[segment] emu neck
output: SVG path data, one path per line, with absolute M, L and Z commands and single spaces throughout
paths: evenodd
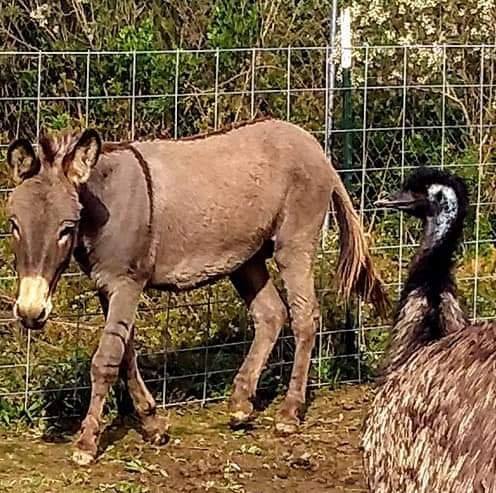
M 454 262 L 454 256 L 461 233 L 461 226 L 455 222 L 447 227 L 443 224 L 444 232 L 440 234 L 438 217 L 427 218 L 424 227 L 424 237 L 421 245 L 410 265 L 409 274 L 400 301 L 395 319 L 389 350 L 389 357 L 386 362 L 386 373 L 392 371 L 405 363 L 417 350 L 435 340 L 465 325 L 465 317 L 456 297 L 455 290 L 455 284 L 452 274 Z
M 458 243 L 460 233 L 455 225 L 445 223 L 437 216 L 427 218 L 424 227 L 424 236 L 421 244 L 409 267 L 409 273 L 401 297 L 400 306 L 413 291 L 418 290 L 424 294 L 431 305 L 435 304 L 442 292 L 447 291 L 453 291 L 455 287 L 452 272 L 454 264 L 454 258 Z

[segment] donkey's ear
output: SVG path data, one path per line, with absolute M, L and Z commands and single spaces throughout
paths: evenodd
M 9 146 L 7 154 L 7 161 L 12 170 L 15 182 L 19 183 L 28 178 L 38 173 L 40 169 L 40 163 L 36 155 L 30 142 L 25 139 L 17 139 Z
M 93 129 L 87 129 L 82 134 L 71 153 L 64 158 L 64 171 L 68 179 L 77 186 L 87 182 L 90 176 L 92 168 L 96 165 L 101 151 L 101 140 L 98 133 Z

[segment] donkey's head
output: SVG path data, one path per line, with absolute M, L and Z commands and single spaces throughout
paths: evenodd
M 88 180 L 92 168 L 97 162 L 101 147 L 101 142 L 96 130 L 87 130 L 80 134 L 67 134 L 61 137 L 47 137 L 40 140 L 37 155 L 30 143 L 23 139 L 16 140 L 9 146 L 7 158 L 17 184 L 9 199 L 8 210 L 13 240 L 13 246 L 19 283 L 17 300 L 14 306 L 14 314 L 28 329 L 38 329 L 43 327 L 52 309 L 51 296 L 62 273 L 68 264 L 75 244 L 81 208 L 78 193 L 81 186 Z

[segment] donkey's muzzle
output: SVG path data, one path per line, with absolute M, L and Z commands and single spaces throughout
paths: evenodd
M 14 315 L 23 325 L 26 329 L 41 329 L 45 324 L 51 311 L 51 303 L 49 293 L 49 285 L 47 281 L 39 275 L 35 277 L 26 277 L 21 279 L 19 286 L 19 294 L 16 302 L 14 306 Z
M 47 320 L 46 311 L 44 308 L 37 318 L 18 315 L 17 317 L 25 328 L 31 330 L 39 330 L 43 328 Z M 20 313 L 17 311 L 16 309 L 17 313 Z

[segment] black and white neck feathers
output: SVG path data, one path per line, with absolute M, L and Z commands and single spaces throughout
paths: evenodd
M 443 175 L 438 176 L 444 179 L 440 183 L 436 182 L 426 186 L 426 193 L 431 206 L 429 214 L 422 218 L 423 222 L 423 238 L 420 246 L 409 267 L 409 271 L 400 300 L 400 310 L 410 293 L 419 289 L 427 298 L 430 303 L 435 304 L 441 293 L 447 291 L 454 292 L 455 284 L 453 273 L 456 252 L 461 240 L 468 202 L 468 195 L 464 183 L 459 179 L 450 175 Z

